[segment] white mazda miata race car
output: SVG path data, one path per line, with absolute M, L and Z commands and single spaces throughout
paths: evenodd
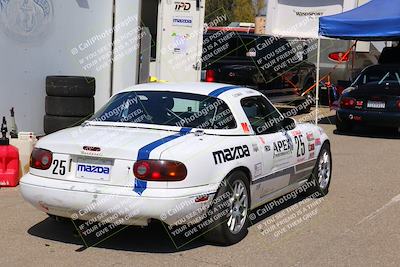
M 320 127 L 310 124 L 300 124 L 290 118 L 284 118 L 265 96 L 255 90 L 234 86 L 210 83 L 158 84 L 153 83 L 134 86 L 113 96 L 109 102 L 91 118 L 78 127 L 63 130 L 45 137 L 38 142 L 32 154 L 30 172 L 21 179 L 21 191 L 24 198 L 36 207 L 50 215 L 87 221 L 95 219 L 101 221 L 106 213 L 119 215 L 106 223 L 118 220 L 119 224 L 145 226 L 152 220 L 160 220 L 171 226 L 202 224 L 207 229 L 207 236 L 216 241 L 227 244 L 238 242 L 246 235 L 249 222 L 247 218 L 250 210 L 296 189 L 308 182 L 312 182 L 314 189 L 324 195 L 328 192 L 331 176 L 332 165 L 329 139 Z

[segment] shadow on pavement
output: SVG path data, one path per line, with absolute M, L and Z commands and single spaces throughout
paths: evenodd
M 319 120 L 318 124 L 325 125 L 335 125 L 336 120 L 335 115 L 333 115 L 331 116 L 323 117 L 323 118 Z
M 191 249 L 207 245 L 207 243 L 201 239 L 194 240 L 183 247 L 177 249 L 168 235 L 163 225 L 159 222 L 156 222 L 146 227 L 124 226 L 122 230 L 113 236 L 93 246 L 99 248 L 136 252 L 165 253 L 172 253 Z M 28 231 L 29 234 L 41 238 L 54 241 L 83 246 L 76 251 L 83 251 L 91 246 L 86 247 L 82 239 L 79 235 L 72 221 L 58 222 L 51 218 L 47 218 L 33 226 Z
M 339 135 L 347 136 L 360 137 L 366 138 L 387 139 L 400 139 L 400 134 L 397 129 L 387 128 L 370 127 L 362 126 L 357 126 L 350 132 L 340 132 L 337 130 L 334 131 L 334 134 Z
M 341 132 L 337 130 L 334 131 L 334 134 L 339 135 L 368 138 L 387 139 L 400 139 L 400 133 L 397 128 L 377 127 L 362 125 L 355 125 L 351 131 L 343 132 Z
M 48 240 L 83 246 L 75 251 L 80 252 L 92 247 L 134 252 L 161 253 L 175 253 L 181 251 L 189 250 L 208 245 L 218 245 L 205 241 L 201 236 L 190 242 L 188 242 L 181 246 L 177 244 L 179 240 L 174 240 L 176 243 L 172 241 L 162 223 L 157 221 L 153 222 L 147 227 L 123 226 L 120 232 L 109 238 L 94 245 L 90 245 L 86 246 L 76 229 L 72 221 L 68 220 L 59 222 L 51 218 L 47 218 L 33 226 L 27 231 L 31 235 Z M 285 201 L 282 205 L 275 207 L 262 215 L 251 221 L 250 227 L 267 218 L 309 197 L 312 193 L 305 192 L 298 195 L 296 198 Z M 257 210 L 263 207 L 262 206 L 250 212 L 257 214 Z
M 266 212 L 264 211 L 264 207 L 268 207 L 269 205 L 272 201 L 252 210 L 252 213 L 257 215 L 254 220 L 251 221 L 251 224 L 254 225 L 272 216 L 277 213 L 298 203 L 312 196 L 315 191 L 314 191 L 310 189 L 305 192 L 301 193 L 298 194 L 296 198 L 291 198 L 287 200 L 278 206 L 276 206 L 272 209 Z M 278 199 L 291 195 L 291 192 L 279 198 Z
M 349 136 L 369 138 L 390 139 L 400 139 L 400 135 L 399 131 L 395 128 L 380 127 L 376 127 L 364 125 L 355 125 L 351 131 L 345 132 L 339 132 L 338 130 L 334 130 L 334 134 L 338 135 Z M 324 125 L 335 125 L 336 121 L 336 115 L 331 116 L 322 118 L 319 122 L 319 124 Z

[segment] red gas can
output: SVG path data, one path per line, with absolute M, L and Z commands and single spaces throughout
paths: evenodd
M 0 187 L 16 187 L 19 183 L 19 154 L 18 149 L 10 145 L 0 145 Z
M 6 136 L 7 130 L 5 118 L 3 118 L 3 123 L 1 129 L 2 136 L 0 139 L 0 187 L 16 187 L 19 183 L 19 154 L 18 149 L 10 145 L 9 144 L 9 140 Z

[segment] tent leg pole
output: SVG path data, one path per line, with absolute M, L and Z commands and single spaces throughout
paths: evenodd
M 321 43 L 321 39 L 322 38 L 318 37 L 317 57 L 316 76 L 316 95 L 315 99 L 316 103 L 315 118 L 315 124 L 318 125 L 319 111 L 319 98 L 320 80 L 320 61 Z

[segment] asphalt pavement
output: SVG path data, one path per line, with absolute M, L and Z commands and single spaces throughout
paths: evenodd
M 396 132 L 385 129 L 356 129 L 355 134 L 336 134 L 332 116 L 321 121 L 323 127 L 331 139 L 333 162 L 333 176 L 329 194 L 323 198 L 315 198 L 306 194 L 294 198 L 285 205 L 266 212 L 258 211 L 257 218 L 253 220 L 247 237 L 238 244 L 227 247 L 217 246 L 198 239 L 179 248 L 175 246 L 161 224 L 155 224 L 147 228 L 127 227 L 110 238 L 91 247 L 85 247 L 73 224 L 54 221 L 41 212 L 32 207 L 22 199 L 18 188 L 0 188 L 0 266 L 87 266 L 91 265 L 104 266 L 277 266 L 399 266 L 400 260 L 400 137 Z

